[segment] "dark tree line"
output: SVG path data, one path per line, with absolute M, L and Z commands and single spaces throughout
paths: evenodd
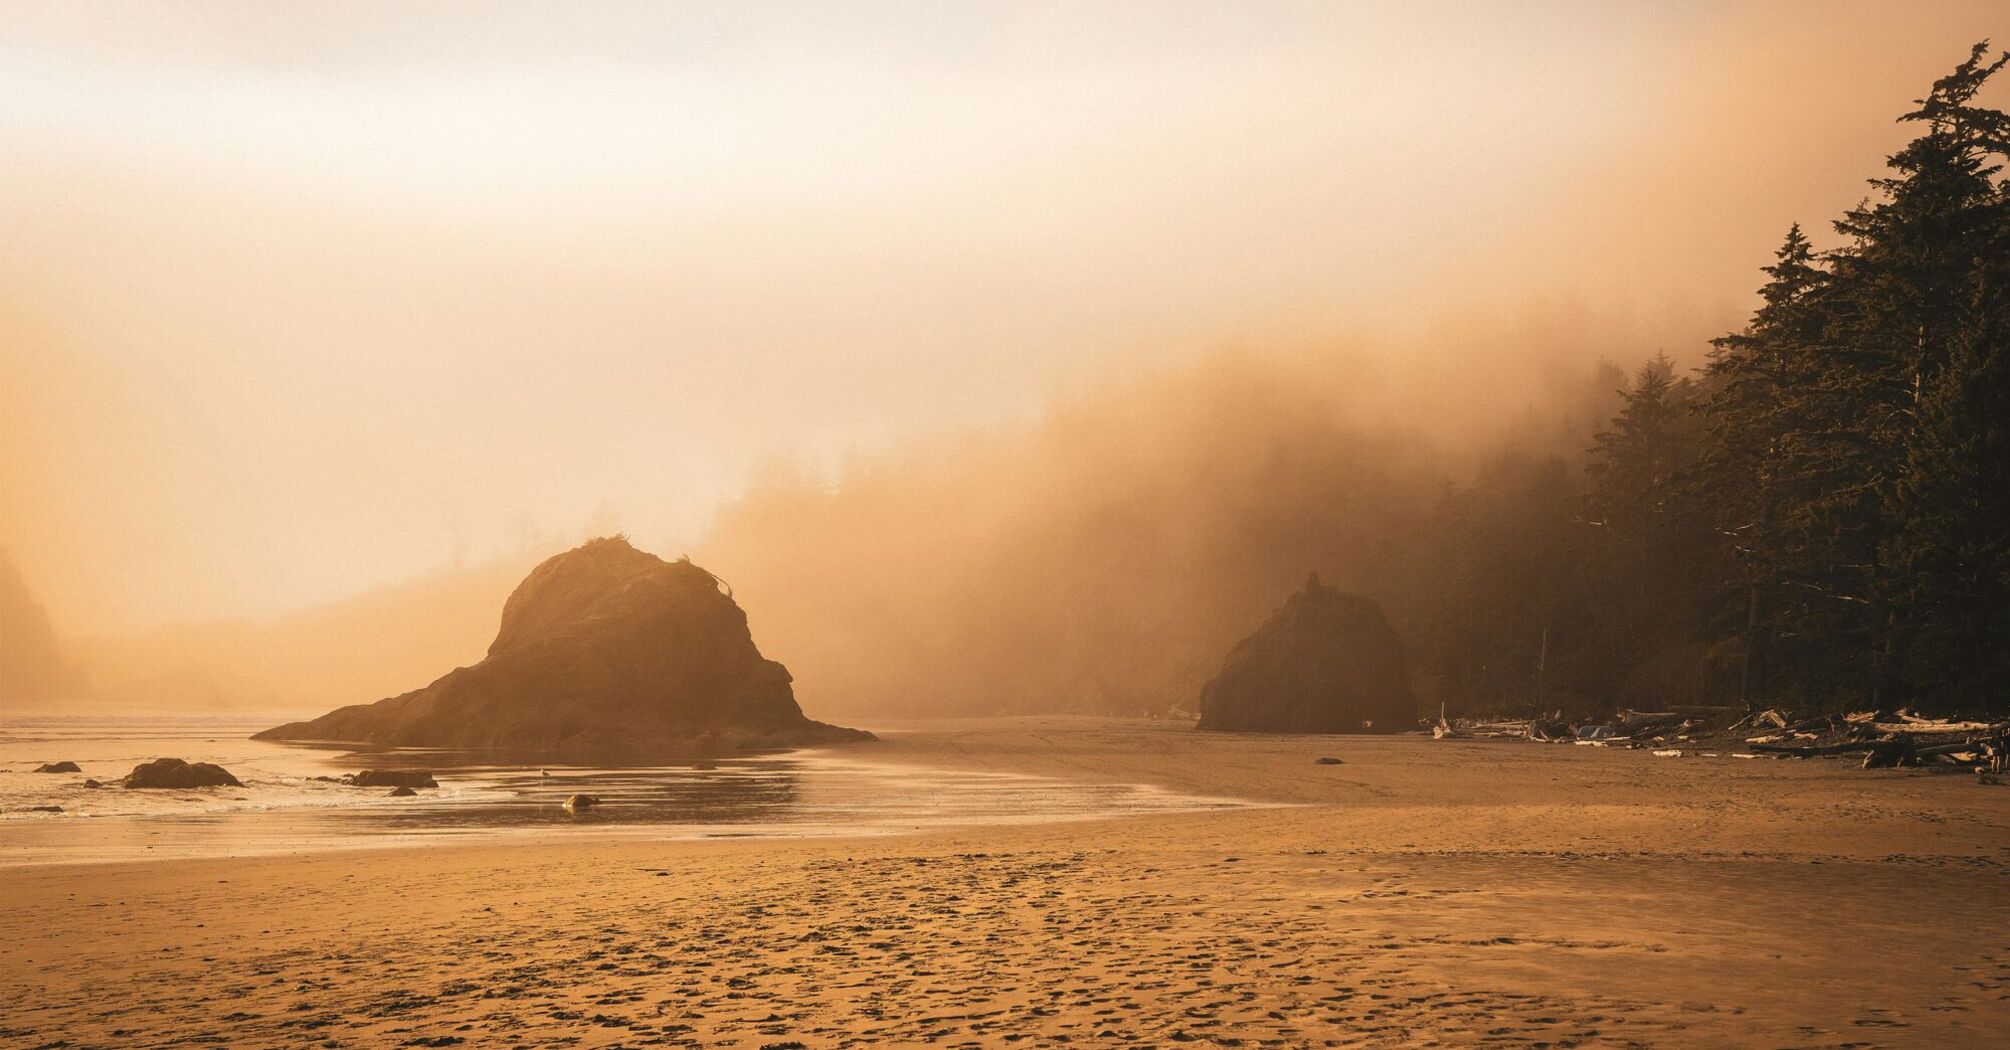
M 1511 633 L 1461 629 L 1456 611 L 1427 615 L 1422 660 L 1446 677 L 1445 694 L 1483 706 L 1543 689 L 1549 707 L 1712 697 L 1819 707 L 1869 706 L 1953 710 L 2010 706 L 2010 179 L 2010 117 L 1974 103 L 1980 88 L 2010 60 L 1980 45 L 1901 120 L 1919 127 L 1865 201 L 1833 224 L 1841 243 L 1822 251 L 1795 225 L 1767 268 L 1759 308 L 1743 330 L 1715 340 L 1707 366 L 1682 377 L 1661 357 L 1633 376 L 1616 417 L 1595 439 L 1581 492 L 1534 467 L 1508 479 L 1483 477 L 1451 512 L 1491 538 L 1454 541 L 1474 559 L 1509 558 L 1496 572 L 1524 578 L 1468 582 L 1454 592 L 1473 617 L 1500 624 L 1484 606 L 1509 594 L 1528 626 Z M 1512 495 L 1489 507 L 1487 494 L 1505 484 Z M 1511 682 L 1486 680 L 1503 667 Z
M 1978 50 L 1903 118 L 1920 131 L 1825 246 L 1792 229 L 1765 276 L 1758 309 L 1744 329 L 1716 340 L 1706 367 L 1689 372 L 1659 357 L 1629 377 L 1609 365 L 1537 405 L 1476 463 L 1410 429 L 1355 420 L 1347 362 L 1219 356 L 1190 371 L 1059 408 L 1033 430 L 874 466 L 834 486 L 800 484 L 755 491 L 726 510 L 703 558 L 735 582 L 763 634 L 829 712 L 979 713 L 1188 708 L 1225 654 L 1312 571 L 1380 602 L 1405 641 L 1424 712 L 1650 709 L 1681 703 L 1948 709 L 2010 706 L 2010 316 L 2010 219 L 2002 170 L 2010 129 L 2003 114 L 1976 105 L 1977 92 L 2005 63 Z

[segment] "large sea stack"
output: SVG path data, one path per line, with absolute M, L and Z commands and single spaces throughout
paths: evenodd
M 1219 674 L 1201 691 L 1201 730 L 1315 733 L 1396 732 L 1416 728 L 1416 703 L 1408 679 L 1400 640 L 1373 600 L 1323 585 L 1316 574 L 1254 633 L 1232 648 Z
M 500 629 L 484 661 L 450 672 L 427 687 L 372 704 L 344 707 L 314 720 L 283 725 L 256 735 L 258 739 L 331 741 L 468 749 L 533 749 L 570 757 L 672 758 L 750 747 L 785 746 L 869 740 L 872 734 L 810 720 L 800 712 L 784 665 L 764 658 L 752 640 L 745 614 L 713 575 L 685 559 L 670 563 L 632 547 L 624 538 L 603 538 L 545 560 L 516 588 L 504 606 Z

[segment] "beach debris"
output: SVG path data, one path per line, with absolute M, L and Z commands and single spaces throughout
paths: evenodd
M 1788 733 L 1747 739 L 1750 750 L 1784 757 L 1805 758 L 1861 754 L 1864 769 L 1926 766 L 1976 768 L 1996 774 L 2010 765 L 2010 721 L 1992 723 L 1977 720 L 1931 719 L 1905 713 L 1858 712 L 1838 717 L 1812 719 L 1786 726 Z
M 390 770 L 366 769 L 349 776 L 345 782 L 352 786 L 371 787 L 437 788 L 438 784 L 431 772 L 416 770 Z
M 161 758 L 137 765 L 122 783 L 125 788 L 158 789 L 181 789 L 220 786 L 243 787 L 242 783 L 233 775 L 222 767 L 211 763 L 191 763 L 179 758 Z
M 1461 719 L 1448 724 L 1441 724 L 1439 738 L 1528 738 L 1532 723 L 1525 721 L 1472 721 Z
M 1903 762 L 1916 759 L 1916 746 L 1910 733 L 1898 733 L 1890 737 L 1873 742 L 1871 749 L 1865 756 L 1862 763 L 1862 768 L 1895 768 Z
M 1680 706 L 1657 712 L 1622 711 L 1602 720 L 1572 723 L 1555 714 L 1531 719 L 1450 719 L 1442 713 L 1432 731 L 1435 738 L 1516 738 L 1591 746 L 1647 749 L 1660 758 L 1678 756 L 1793 759 L 1857 756 L 1863 768 L 1937 768 L 1999 776 L 2010 772 L 2010 722 L 1975 718 L 1931 718 L 1904 711 L 1866 711 L 1797 719 L 1781 709 L 1766 709 L 1731 719 L 1733 708 Z
M 1315 764 L 1320 765 L 1339 765 L 1343 764 L 1342 759 L 1331 756 L 1323 756 L 1315 760 Z
M 417 793 L 412 787 L 405 785 L 399 785 L 388 792 L 388 797 L 416 797 Z
M 1926 719 L 1903 712 L 1898 712 L 1893 721 L 1872 721 L 1872 725 L 1881 733 L 1938 733 L 1985 732 L 1997 727 L 1990 723 L 1978 721 L 1962 721 Z
M 79 773 L 82 769 L 73 761 L 67 760 L 53 763 L 46 763 L 37 767 L 33 772 L 40 773 Z
M 577 812 L 596 807 L 600 805 L 601 801 L 598 797 L 588 794 L 572 794 L 562 804 L 563 808 L 571 812 Z
M 1574 739 L 1574 728 L 1570 723 L 1560 719 L 1535 719 L 1528 722 L 1525 734 L 1528 739 L 1544 742 L 1560 742 Z

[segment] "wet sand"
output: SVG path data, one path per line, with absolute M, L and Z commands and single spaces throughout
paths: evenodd
M 1821 763 L 1655 758 L 1644 752 L 1403 738 L 1212 736 L 1148 723 L 1050 719 L 896 726 L 872 759 L 1163 786 L 1290 805 L 1090 822 L 957 828 L 904 837 L 736 842 L 569 841 L 0 870 L 0 1045 L 17 1046 L 941 1046 L 2000 1046 L 2010 1030 L 2010 790 L 1959 777 Z

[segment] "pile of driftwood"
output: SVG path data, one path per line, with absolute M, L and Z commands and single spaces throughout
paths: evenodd
M 1711 715 L 1722 716 L 1732 708 L 1683 707 L 1664 712 L 1622 712 L 1605 722 L 1573 722 L 1558 715 L 1537 719 L 1448 720 L 1443 714 L 1432 728 L 1433 738 L 1509 738 L 1603 746 L 1640 746 L 1690 740 L 1693 734 L 1706 730 Z
M 1534 719 L 1448 719 L 1442 714 L 1431 730 L 1436 739 L 1511 738 L 1594 746 L 1653 748 L 1657 756 L 1682 757 L 1683 747 L 1716 749 L 1699 754 L 1729 753 L 1734 757 L 1802 758 L 1862 755 L 1863 768 L 1910 767 L 1948 767 L 1973 771 L 1988 782 L 2010 771 L 2010 721 L 1931 719 L 1907 713 L 1860 712 L 1795 720 L 1775 709 L 1731 718 L 1737 709 L 1714 707 L 1686 707 L 1660 712 L 1623 712 L 1603 722 L 1573 722 L 1559 716 Z
M 1744 741 L 1753 752 L 1797 757 L 1863 754 L 1863 768 L 1935 765 L 1974 769 L 1982 774 L 2000 774 L 2010 768 L 2010 721 L 1994 722 L 1923 718 L 1902 711 L 1895 714 L 1864 712 L 1791 721 L 1775 710 L 1751 716 L 1748 728 L 1769 730 Z

